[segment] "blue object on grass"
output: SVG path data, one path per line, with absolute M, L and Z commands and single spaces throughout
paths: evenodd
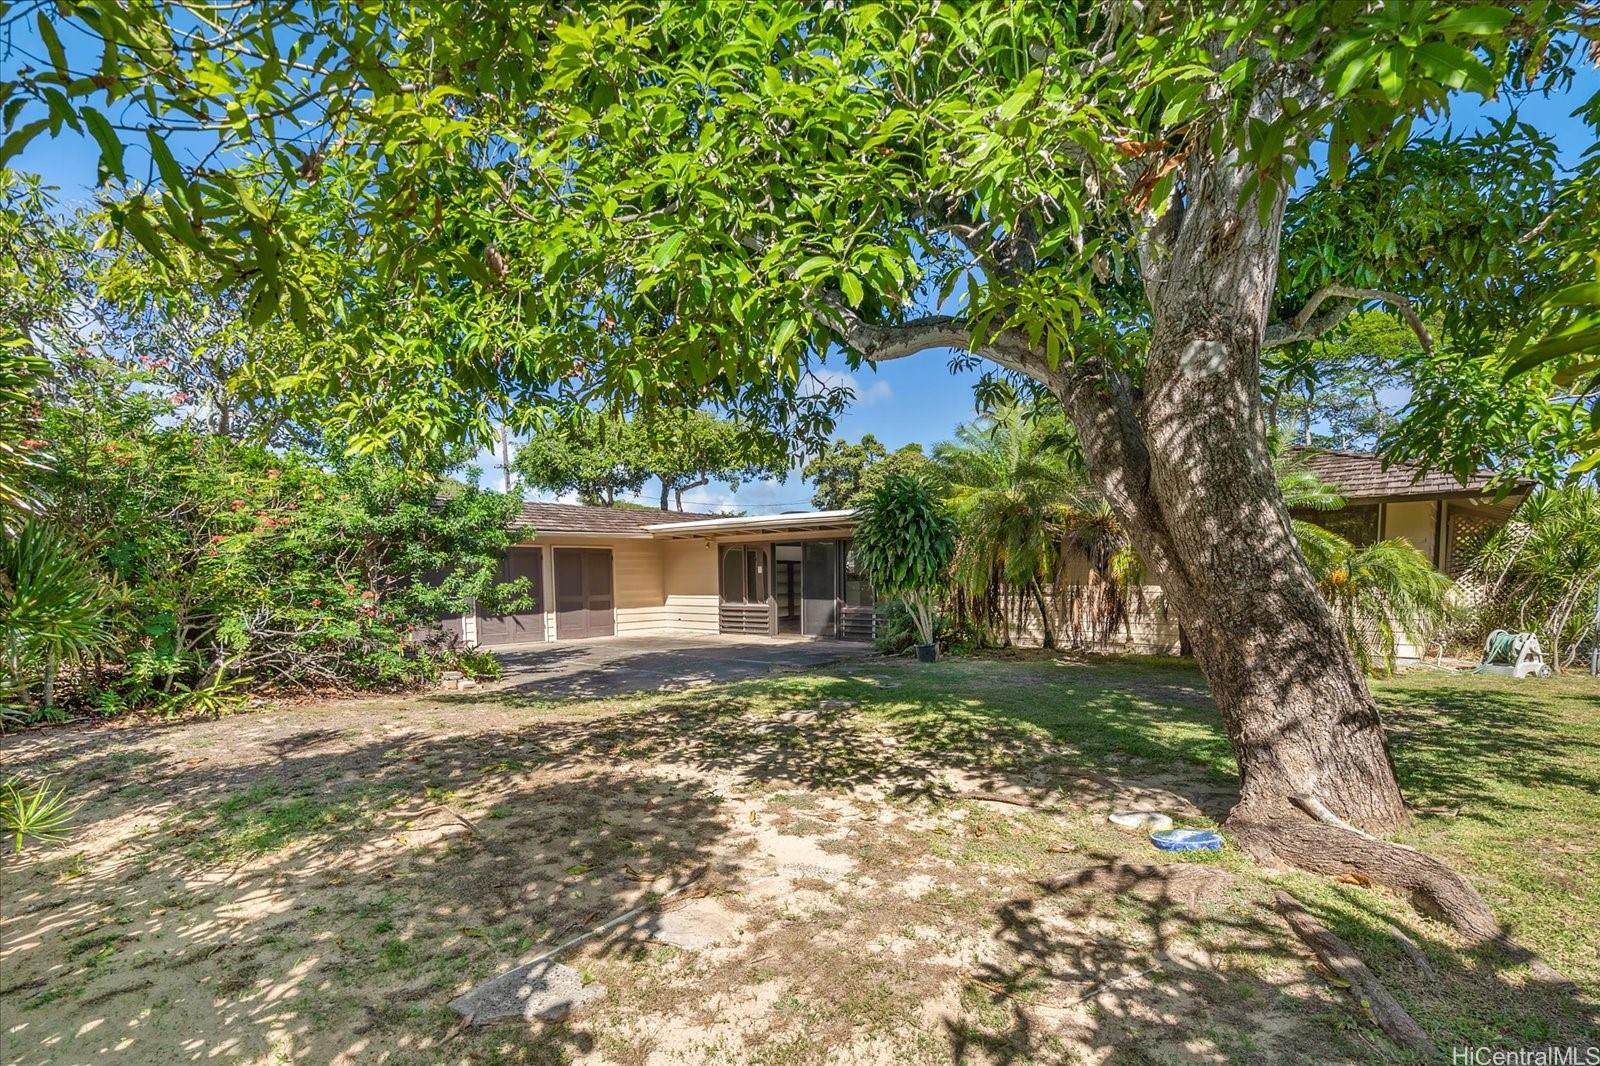
M 1194 829 L 1171 829 L 1150 833 L 1151 843 L 1160 850 L 1171 851 L 1215 850 L 1223 848 L 1223 840 L 1220 834 L 1214 830 Z

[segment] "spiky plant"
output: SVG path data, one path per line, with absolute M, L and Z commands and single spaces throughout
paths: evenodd
M 1063 575 L 1062 553 L 1069 548 L 1080 548 L 1092 559 L 1103 538 L 1116 536 L 1110 514 L 1087 489 L 1075 438 L 1060 415 L 1042 415 L 1016 405 L 1006 405 L 957 430 L 956 440 L 934 446 L 934 464 L 961 531 L 951 574 L 971 603 L 988 602 L 996 583 L 1033 599 L 1040 615 L 1044 647 L 1057 647 L 1051 608 L 1043 592 Z
M 14 852 L 21 853 L 27 838 L 43 842 L 52 842 L 65 838 L 67 825 L 77 806 L 69 800 L 64 787 L 52 788 L 47 779 L 29 787 L 16 775 L 0 783 L 0 829 L 14 838 Z
M 946 507 L 925 477 L 894 474 L 883 479 L 867 496 L 859 508 L 853 545 L 861 571 L 878 595 L 902 601 L 914 619 L 923 645 L 934 644 L 934 615 L 944 590 L 955 545 L 955 525 Z
M 60 532 L 37 520 L 28 520 L 14 533 L 0 532 L 0 642 L 11 677 L 20 678 L 27 663 L 43 661 L 43 711 L 53 711 L 55 673 L 61 661 L 80 658 L 104 646 L 111 640 L 110 613 L 114 601 L 105 581 L 77 545 Z

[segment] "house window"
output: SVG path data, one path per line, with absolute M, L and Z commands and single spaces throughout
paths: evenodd
M 846 552 L 844 602 L 847 607 L 872 607 L 876 605 L 875 594 L 869 582 L 860 572 L 856 552 L 851 542 L 845 542 Z
M 1379 504 L 1353 504 L 1331 511 L 1302 511 L 1295 513 L 1294 518 L 1308 521 L 1338 535 L 1357 547 L 1364 547 L 1380 540 L 1380 517 Z
M 768 577 L 765 550 L 758 546 L 735 545 L 722 548 L 721 564 L 721 598 L 724 603 L 766 603 L 768 596 Z

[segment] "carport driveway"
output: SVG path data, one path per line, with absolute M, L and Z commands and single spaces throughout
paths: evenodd
M 569 699 L 597 698 L 649 691 L 670 691 L 761 676 L 778 669 L 812 667 L 873 654 L 871 645 L 849 642 L 741 637 L 634 636 L 492 648 L 505 667 L 505 676 L 495 687 L 496 691 L 521 693 L 536 698 Z

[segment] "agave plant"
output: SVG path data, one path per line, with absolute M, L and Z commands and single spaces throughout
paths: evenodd
M 43 711 L 53 711 L 55 674 L 61 661 L 80 658 L 104 646 L 111 640 L 110 613 L 113 602 L 108 586 L 89 559 L 62 533 L 36 520 L 28 520 L 14 533 L 0 533 L 0 645 L 10 677 L 19 678 L 29 662 L 43 661 Z
M 31 786 L 25 785 L 19 777 L 13 776 L 0 783 L 0 829 L 14 838 L 14 851 L 19 854 L 29 838 L 42 842 L 53 842 L 64 838 L 66 827 L 77 806 L 69 801 L 64 787 L 52 788 L 47 780 Z

